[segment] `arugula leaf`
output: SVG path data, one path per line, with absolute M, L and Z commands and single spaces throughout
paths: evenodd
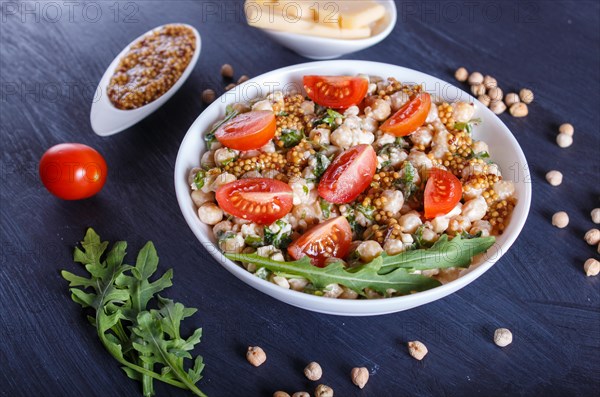
M 80 248 L 75 248 L 74 261 L 82 264 L 89 274 L 89 278 L 78 276 L 64 270 L 60 273 L 69 283 L 72 299 L 83 307 L 94 311 L 94 316 L 90 317 L 92 325 L 96 327 L 98 337 L 107 350 L 121 365 L 126 374 L 131 378 L 142 382 L 144 396 L 154 395 L 152 380 L 155 379 L 180 388 L 188 389 L 198 396 L 205 396 L 195 385 L 203 365 L 200 357 L 196 359 L 196 363 L 192 369 L 185 373 L 182 361 L 170 361 L 169 351 L 160 351 L 163 361 L 154 360 L 154 351 L 139 351 L 136 346 L 150 344 L 181 346 L 177 338 L 173 336 L 176 328 L 178 333 L 179 322 L 174 318 L 169 328 L 166 324 L 164 331 L 152 333 L 152 340 L 145 340 L 150 334 L 136 334 L 134 328 L 145 329 L 148 315 L 154 315 L 145 308 L 151 301 L 156 293 L 171 286 L 172 270 L 168 271 L 156 281 L 150 282 L 158 267 L 158 257 L 152 242 L 147 243 L 138 255 L 135 267 L 123 264 L 127 243 L 118 241 L 109 252 L 105 254 L 109 243 L 101 241 L 99 236 L 90 227 L 87 231 Z M 159 372 L 154 370 L 155 363 L 170 367 Z M 189 341 L 183 348 L 192 347 L 197 338 Z M 179 320 L 190 315 L 192 309 L 187 309 Z M 170 305 L 166 302 L 161 302 L 159 297 L 159 309 Z
M 219 121 L 215 123 L 209 132 L 205 135 L 204 139 L 207 144 L 207 148 L 210 150 L 211 145 L 216 141 L 215 133 L 218 129 L 220 127 L 238 115 L 240 113 L 234 109 L 232 105 L 228 105 L 226 108 L 226 113 L 224 119 Z
M 449 241 L 448 235 L 444 234 L 435 242 L 431 248 L 406 251 L 395 255 L 388 255 L 384 253 L 380 256 L 383 261 L 381 268 L 381 273 L 387 273 L 399 268 L 410 270 L 426 270 L 453 267 L 467 267 L 471 264 L 471 259 L 476 255 L 487 251 L 495 242 L 495 237 L 491 236 L 487 237 L 478 237 L 470 239 L 465 239 L 458 235 Z
M 384 253 L 369 263 L 354 268 L 346 269 L 341 261 L 334 262 L 323 268 L 312 266 L 309 258 L 305 257 L 297 261 L 285 262 L 274 261 L 254 254 L 224 254 L 231 260 L 253 263 L 279 275 L 286 277 L 303 277 L 310 281 L 316 289 L 322 289 L 333 283 L 341 284 L 364 296 L 364 288 L 370 288 L 384 295 L 388 289 L 393 289 L 402 294 L 429 289 L 441 285 L 437 280 L 416 274 L 410 273 L 416 270 L 426 270 L 453 267 L 468 267 L 471 262 L 472 257 L 489 249 L 496 242 L 494 237 L 482 237 L 470 239 L 463 239 L 459 235 L 448 241 L 448 235 L 442 235 L 439 239 L 431 248 L 406 251 L 396 255 L 388 255 Z
M 364 296 L 364 288 L 370 288 L 384 295 L 388 289 L 393 289 L 402 294 L 408 294 L 414 291 L 422 291 L 441 285 L 437 280 L 416 274 L 410 274 L 404 269 L 397 269 L 385 275 L 378 274 L 383 262 L 378 258 L 367 264 L 347 270 L 341 262 L 334 262 L 323 268 L 319 268 L 312 265 L 309 258 L 305 257 L 297 261 L 289 262 L 278 262 L 253 254 L 225 254 L 229 259 L 253 263 L 269 270 L 276 274 L 286 276 L 303 277 L 310 281 L 316 289 L 322 289 L 331 284 L 336 283 L 347 287 Z
M 305 136 L 302 130 L 283 128 L 279 140 L 283 142 L 285 148 L 290 148 L 298 145 Z

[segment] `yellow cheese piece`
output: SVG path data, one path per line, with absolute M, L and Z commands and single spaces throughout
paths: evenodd
M 311 20 L 331 27 L 338 26 L 342 28 L 354 29 L 366 26 L 384 17 L 385 13 L 385 7 L 381 4 L 373 0 L 340 0 L 336 1 L 328 0 L 253 0 L 268 7 L 272 10 L 278 10 L 278 14 L 288 17 L 288 19 L 301 18 L 307 20 Z
M 354 39 L 367 38 L 371 36 L 371 31 L 370 27 L 366 26 L 350 29 L 343 29 L 336 26 L 332 26 L 316 23 L 312 21 L 303 19 L 296 19 L 288 17 L 284 17 L 281 13 L 275 12 L 269 12 L 268 8 L 253 6 L 246 7 L 246 16 L 249 25 L 259 28 L 275 30 L 308 35 L 340 39 Z

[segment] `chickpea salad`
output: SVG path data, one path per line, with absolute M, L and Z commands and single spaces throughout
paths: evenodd
M 516 202 L 514 183 L 503 179 L 499 167 L 491 161 L 492 148 L 472 136 L 473 126 L 481 122 L 474 118 L 474 104 L 467 102 L 448 103 L 437 101 L 418 85 L 404 84 L 392 77 L 385 79 L 375 76 L 303 76 L 303 92 L 273 92 L 265 97 L 228 106 L 225 117 L 214 124 L 205 136 L 208 150 L 202 154 L 200 164 L 188 173 L 192 200 L 197 207 L 199 220 L 211 226 L 220 250 L 256 276 L 285 288 L 321 296 L 346 299 L 394 297 L 429 289 L 458 278 L 471 264 L 474 257 L 487 251 L 506 227 Z

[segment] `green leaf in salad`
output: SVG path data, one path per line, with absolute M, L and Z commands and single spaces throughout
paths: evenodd
M 204 170 L 200 170 L 195 174 L 193 183 L 197 190 L 199 190 L 203 188 L 205 183 L 205 179 L 206 173 Z
M 472 119 L 467 122 L 456 122 L 454 125 L 454 129 L 459 130 L 464 130 L 468 132 L 470 134 L 472 133 L 473 125 L 477 125 L 477 124 L 481 123 L 481 119 L 477 118 L 478 119 Z
M 320 153 L 316 153 L 315 156 L 315 166 L 313 170 L 313 173 L 317 179 L 321 177 L 325 172 L 328 167 L 330 166 L 331 162 L 331 160 L 324 154 Z
M 83 265 L 90 277 L 79 276 L 65 270 L 61 272 L 62 277 L 68 281 L 72 299 L 86 309 L 92 311 L 93 315 L 88 317 L 95 328 L 99 339 L 111 355 L 121 364 L 124 371 L 129 377 L 142 382 L 144 396 L 154 395 L 153 380 L 158 380 L 177 387 L 189 390 L 197 396 L 206 396 L 194 385 L 199 379 L 203 366 L 201 357 L 197 357 L 192 368 L 186 372 L 182 358 L 191 357 L 188 353 L 174 359 L 176 348 L 187 352 L 198 342 L 198 330 L 184 343 L 180 342 L 178 326 L 181 320 L 191 314 L 193 309 L 184 309 L 184 316 L 178 316 L 179 309 L 175 309 L 169 324 L 165 324 L 164 316 L 160 316 L 147 308 L 157 293 L 171 286 L 172 270 L 166 272 L 153 282 L 149 280 L 155 276 L 158 264 L 158 257 L 152 242 L 147 243 L 138 255 L 135 266 L 123 264 L 127 246 L 125 242 L 118 242 L 107 252 L 108 242 L 103 242 L 91 227 L 87 231 L 80 248 L 75 248 L 74 261 Z M 166 307 L 182 305 L 164 301 L 159 297 L 158 305 L 161 312 Z
M 292 228 L 290 224 L 281 219 L 264 228 L 264 240 L 267 245 L 272 245 L 280 249 L 285 249 L 291 242 L 291 238 Z
M 231 105 L 226 106 L 226 113 L 224 119 L 219 121 L 214 124 L 209 132 L 205 135 L 204 139 L 207 144 L 209 150 L 212 144 L 212 143 L 216 142 L 215 132 L 217 131 L 219 127 L 226 123 L 238 115 L 240 113 Z
M 484 160 L 488 163 L 491 163 L 490 158 L 490 156 L 488 152 L 485 151 L 483 152 L 476 153 L 472 152 L 468 159 L 480 159 Z
M 392 289 L 401 294 L 405 294 L 430 289 L 440 285 L 437 280 L 417 274 L 411 273 L 417 270 L 427 270 L 454 267 L 468 267 L 472 259 L 476 255 L 484 252 L 495 243 L 495 237 L 482 237 L 470 239 L 463 239 L 459 236 L 449 240 L 447 235 L 442 235 L 431 248 L 406 251 L 396 255 L 383 254 L 369 263 L 346 269 L 341 261 L 336 261 L 323 268 L 316 267 L 311 264 L 310 258 L 306 257 L 296 261 L 286 262 L 276 261 L 253 254 L 225 254 L 229 259 L 244 262 L 252 263 L 276 274 L 287 278 L 300 277 L 305 278 L 311 282 L 316 289 L 322 289 L 331 284 L 336 283 L 351 289 L 364 296 L 364 289 L 369 288 L 383 294 L 387 293 L 388 289 Z
M 367 219 L 372 221 L 374 219 L 373 217 L 375 213 L 375 207 L 373 206 L 365 206 L 359 203 L 355 205 L 354 209 L 364 215 Z
M 285 148 L 291 148 L 299 144 L 305 136 L 302 130 L 298 130 L 294 129 L 284 128 L 281 132 L 279 139 L 283 144 Z
M 343 115 L 332 109 L 328 108 L 322 112 L 317 111 L 317 114 L 323 113 L 316 119 L 312 121 L 313 126 L 317 126 L 320 125 L 325 124 L 331 128 L 333 128 L 337 125 L 335 120 L 339 118 L 344 119 Z
M 365 227 L 364 227 L 357 222 L 356 217 L 356 212 L 354 208 L 353 207 L 349 207 L 347 211 L 344 215 L 349 223 L 352 231 L 354 239 L 361 239 L 362 236 L 365 230 Z
M 405 161 L 402 167 L 402 176 L 395 182 L 396 186 L 402 191 L 405 200 L 409 200 L 418 189 L 416 182 L 417 169 L 408 161 Z
M 249 235 L 245 237 L 245 245 L 255 248 L 257 248 L 265 245 L 265 243 L 262 237 L 254 235 Z
M 316 267 L 311 264 L 310 258 L 305 257 L 297 261 L 287 262 L 279 262 L 253 254 L 225 254 L 229 259 L 253 263 L 278 275 L 286 277 L 301 277 L 307 279 L 317 290 L 322 290 L 331 284 L 339 284 L 351 289 L 364 296 L 364 289 L 369 288 L 385 295 L 390 288 L 401 294 L 408 294 L 414 291 L 422 291 L 441 285 L 437 280 L 416 274 L 410 274 L 404 269 L 399 269 L 384 275 L 379 274 L 382 263 L 380 259 L 376 259 L 369 263 L 350 269 L 346 269 L 341 261 L 334 262 L 323 268 Z
M 331 215 L 332 208 L 332 204 L 328 202 L 324 199 L 323 198 L 319 198 L 319 202 L 322 214 L 323 214 L 324 219 L 328 219 Z

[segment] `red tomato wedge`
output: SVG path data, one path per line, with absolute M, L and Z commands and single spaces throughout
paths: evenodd
M 233 181 L 218 188 L 216 192 L 216 199 L 221 209 L 230 214 L 239 218 L 243 218 L 262 225 L 268 225 L 281 218 L 291 211 L 293 204 L 293 192 L 289 185 L 278 180 L 263 178 L 251 178 Z
M 215 133 L 216 139 L 225 146 L 232 149 L 243 151 L 258 149 L 267 144 L 274 137 L 276 130 L 276 121 L 275 114 L 270 111 L 250 111 L 252 112 L 243 113 L 233 118 L 233 119 L 219 127 Z
M 327 169 L 323 175 L 318 186 L 318 192 L 321 197 L 331 203 L 340 204 L 349 203 L 358 197 L 370 184 L 375 174 L 377 165 L 377 157 L 375 151 L 371 145 L 363 144 L 349 149 L 338 155 Z
M 330 108 L 339 109 L 346 109 L 361 102 L 366 96 L 368 89 L 368 81 L 362 77 L 342 76 L 322 76 L 310 75 L 303 78 L 303 84 L 306 92 L 310 99 L 319 105 Z
M 410 100 L 394 114 L 383 123 L 380 127 L 381 130 L 396 136 L 406 136 L 417 130 L 425 121 L 430 110 L 431 104 L 431 99 L 429 93 L 420 93 Z
M 452 210 L 459 202 L 462 196 L 462 185 L 458 178 L 450 172 L 440 169 L 431 169 L 424 193 L 424 199 L 425 219 L 431 219 L 446 214 Z
M 331 257 L 340 258 L 344 258 L 349 252 L 352 239 L 352 231 L 350 225 L 344 215 L 339 217 L 329 220 L 310 229 L 302 235 L 288 247 L 288 252 L 291 257 L 297 260 L 305 256 L 310 256 L 312 264 L 318 267 L 324 267 L 326 259 Z

